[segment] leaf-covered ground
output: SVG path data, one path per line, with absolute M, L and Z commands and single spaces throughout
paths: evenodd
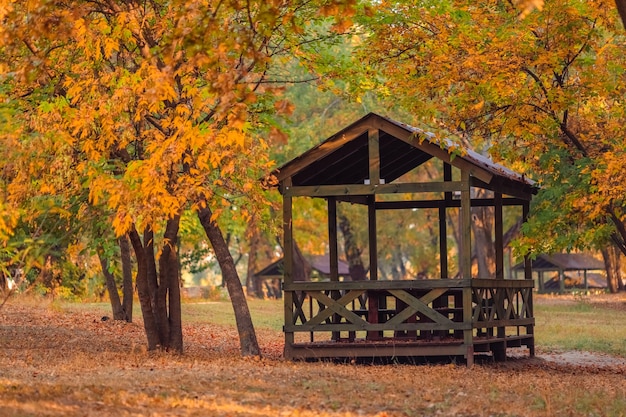
M 547 360 L 541 357 L 533 359 L 511 359 L 504 364 L 483 363 L 468 369 L 462 364 L 414 365 L 398 364 L 388 365 L 313 363 L 292 363 L 281 358 L 282 340 L 280 331 L 260 329 L 258 335 L 264 356 L 261 360 L 239 358 L 236 332 L 232 326 L 207 324 L 200 319 L 184 326 L 186 351 L 184 356 L 145 352 L 145 338 L 140 320 L 132 324 L 101 320 L 101 312 L 58 308 L 13 300 L 0 311 L 0 416 L 370 416 L 626 416 L 626 365 L 608 362 Z M 624 314 L 621 302 L 615 314 Z

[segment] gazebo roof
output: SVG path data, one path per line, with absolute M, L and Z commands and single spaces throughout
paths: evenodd
M 447 139 L 437 139 L 432 133 L 393 120 L 371 112 L 362 118 L 276 170 L 274 174 L 280 183 L 290 176 L 294 186 L 336 185 L 347 184 L 364 184 L 369 177 L 368 144 L 368 129 L 379 129 L 380 177 L 386 183 L 390 183 L 434 157 L 441 159 L 458 168 L 469 169 L 472 175 L 487 185 L 512 188 L 526 194 L 536 193 L 535 182 L 469 149 L 463 148 Z
M 549 255 L 543 254 L 537 256 L 532 262 L 532 269 L 536 271 L 556 271 L 560 270 L 567 271 L 604 270 L 605 268 L 604 263 L 588 254 L 576 253 L 562 253 Z M 513 267 L 514 270 L 523 270 L 525 264 L 521 263 Z

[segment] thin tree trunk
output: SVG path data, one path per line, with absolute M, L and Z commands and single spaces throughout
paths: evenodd
M 137 290 L 143 317 L 144 327 L 148 341 L 148 350 L 155 350 L 161 346 L 159 336 L 159 332 L 153 309 L 148 279 L 148 269 L 146 253 L 138 233 L 134 229 L 128 234 L 137 260 L 137 274 L 136 278 Z
M 293 266 L 292 277 L 294 282 L 305 282 L 311 280 L 311 275 L 312 269 L 310 263 L 306 259 L 302 253 L 295 239 L 293 239 Z
M 622 289 L 623 291 L 623 284 L 621 275 L 620 260 L 620 250 L 615 246 L 612 245 L 601 250 L 607 275 L 607 284 L 608 288 L 611 293 L 616 293 Z
M 212 214 L 211 209 L 207 206 L 198 211 L 199 220 L 203 227 L 212 246 L 221 269 L 223 277 L 230 296 L 235 315 L 236 323 L 239 335 L 240 341 L 241 352 L 243 356 L 260 356 L 260 350 L 253 325 L 244 292 L 232 257 L 219 227 L 216 222 L 211 220 Z
M 118 242 L 120 249 L 121 262 L 122 266 L 123 286 L 123 295 L 122 306 L 126 316 L 125 320 L 130 323 L 133 317 L 133 298 L 134 292 L 133 287 L 132 264 L 130 246 L 127 235 L 119 237 Z
M 180 216 L 177 216 L 168 221 L 164 235 L 164 241 L 163 246 L 159 260 L 159 275 L 160 279 L 159 292 L 159 301 L 163 303 L 164 314 L 160 314 L 164 317 L 162 332 L 167 336 L 166 347 L 173 349 L 180 353 L 183 353 L 183 342 L 181 309 L 179 271 L 177 252 L 177 245 Z M 166 311 L 166 306 L 169 307 Z
M 624 27 L 626 28 L 626 0 L 615 0 L 617 8 L 618 11 Z
M 120 298 L 114 276 L 109 270 L 109 262 L 103 255 L 102 251 L 98 249 L 97 254 L 100 262 L 101 268 L 105 278 L 105 282 L 111 305 L 114 320 L 126 320 L 126 316 Z
M 341 214 L 339 216 L 339 223 L 338 225 L 344 239 L 344 250 L 349 267 L 350 278 L 354 281 L 363 281 L 367 279 L 366 270 L 363 264 L 361 256 L 362 252 L 361 248 L 359 248 L 354 235 L 350 221 L 345 215 Z
M 494 209 L 489 207 L 477 207 L 471 209 L 472 217 L 471 227 L 474 233 L 474 245 L 473 250 L 475 253 L 478 267 L 477 276 L 480 278 L 495 278 L 496 269 L 495 262 L 495 251 L 492 233 L 494 221 Z M 478 198 L 483 197 L 485 192 L 480 189 L 475 196 Z
M 260 238 L 258 228 L 251 224 L 248 229 L 250 239 L 248 259 L 246 281 L 246 288 L 248 296 L 254 295 L 259 298 L 263 298 L 263 293 L 261 287 L 257 282 L 260 281 L 253 274 L 259 269 L 257 264 Z

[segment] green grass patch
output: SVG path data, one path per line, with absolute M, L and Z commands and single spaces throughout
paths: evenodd
M 572 350 L 597 352 L 626 357 L 626 323 L 624 311 L 608 308 L 582 301 L 578 301 L 570 304 L 551 304 L 535 303 L 535 310 L 536 325 L 535 327 L 536 345 L 542 349 L 560 351 Z

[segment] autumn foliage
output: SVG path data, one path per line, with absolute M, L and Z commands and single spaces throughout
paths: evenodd
M 33 198 L 47 199 L 71 218 L 102 225 L 96 228 L 81 227 L 82 238 L 101 239 L 129 234 L 138 263 L 137 280 L 150 348 L 162 346 L 181 350 L 177 245 L 180 218 L 184 210 L 198 211 L 213 247 L 222 247 L 218 254 L 231 295 L 243 304 L 241 314 L 246 315 L 241 288 L 217 222 L 223 210 L 235 207 L 244 222 L 257 214 L 263 203 L 259 178 L 273 166 L 268 157 L 269 145 L 261 133 L 270 129 L 271 114 L 281 90 L 272 83 L 273 68 L 279 57 L 309 56 L 317 35 L 310 37 L 306 29 L 332 14 L 335 31 L 349 26 L 352 3 L 339 1 L 301 2 L 263 1 L 194 2 L 178 1 L 104 1 L 36 2 L 0 2 L 0 78 L 4 114 L 11 114 L 11 129 L 3 129 L 1 162 L 4 199 L 0 209 L 21 208 L 36 215 L 38 208 L 32 206 Z M 8 235 L 13 217 L 2 215 L 3 235 Z
M 385 90 L 421 117 L 423 122 L 442 132 L 470 142 L 478 149 L 489 149 L 496 158 L 506 160 L 512 168 L 531 173 L 541 187 L 521 251 L 547 252 L 606 244 L 612 239 L 626 254 L 626 207 L 624 199 L 624 140 L 623 129 L 626 114 L 623 106 L 626 38 L 613 1 L 589 1 L 566 0 L 547 2 L 537 11 L 534 2 L 465 1 L 423 2 L 417 7 L 410 1 L 381 1 L 376 17 L 366 20 L 373 33 L 368 44 L 363 46 L 363 56 L 384 75 L 382 79 Z M 519 4 L 530 6 L 520 16 Z

